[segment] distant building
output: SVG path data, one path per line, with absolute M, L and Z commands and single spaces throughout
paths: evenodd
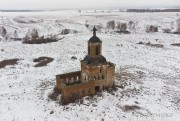
M 114 86 L 115 80 L 115 64 L 106 61 L 106 59 L 102 54 L 102 41 L 96 36 L 96 32 L 97 30 L 94 26 L 93 31 L 93 36 L 89 39 L 88 44 L 88 55 L 82 60 L 81 61 L 81 71 L 57 75 L 56 76 L 56 86 L 58 90 L 61 95 L 61 100 L 63 104 L 67 104 L 68 103 L 73 102 L 78 99 L 80 99 L 85 96 L 90 96 L 94 95 L 98 92 L 108 88 L 112 88 Z

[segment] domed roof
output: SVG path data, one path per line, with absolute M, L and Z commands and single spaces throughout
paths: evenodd
M 96 36 L 96 32 L 97 30 L 94 25 L 93 32 L 93 36 L 90 38 L 88 42 L 95 43 L 101 43 L 102 41 Z
M 96 36 L 92 36 L 89 40 L 88 42 L 97 43 L 103 42 Z

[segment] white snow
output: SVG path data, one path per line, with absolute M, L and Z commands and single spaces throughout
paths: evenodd
M 79 30 L 79 34 L 66 35 L 65 38 L 54 43 L 41 44 L 37 45 L 22 44 L 22 42 L 16 42 L 12 41 L 0 40 L 0 61 L 7 59 L 19 58 L 18 65 L 8 66 L 0 69 L 0 121 L 30 121 L 34 120 L 39 121 L 76 121 L 80 120 L 87 121 L 100 121 L 103 119 L 106 121 L 114 120 L 115 121 L 131 121 L 129 120 L 138 121 L 142 120 L 153 121 L 177 121 L 180 117 L 180 58 L 179 54 L 180 48 L 169 44 L 180 42 L 180 35 L 168 34 L 162 33 L 161 28 L 168 27 L 180 17 L 177 13 L 127 13 L 123 12 L 101 13 L 89 13 L 84 12 L 80 13 L 76 11 L 56 11 L 50 12 L 29 13 L 0 13 L 0 25 L 4 25 L 8 32 L 18 30 L 19 37 L 23 37 L 27 32 L 29 28 L 35 28 L 39 31 L 41 35 L 54 34 L 59 34 L 63 28 Z M 116 79 L 116 84 L 127 83 L 124 89 L 119 88 L 113 95 L 107 92 L 103 92 L 101 97 L 96 96 L 91 100 L 84 99 L 84 104 L 73 103 L 66 106 L 59 105 L 57 101 L 52 101 L 48 99 L 48 94 L 51 93 L 55 85 L 55 75 L 68 72 L 80 70 L 80 60 L 84 58 L 87 53 L 87 41 L 93 35 L 84 25 L 86 20 L 92 25 L 97 25 L 101 22 L 106 27 L 106 22 L 112 20 L 126 22 L 133 21 L 138 23 L 137 31 L 127 35 L 123 34 L 97 33 L 97 34 L 103 42 L 103 55 L 110 61 L 116 64 L 116 72 L 122 75 L 121 80 Z M 55 58 L 54 61 L 43 67 L 35 68 L 33 59 L 43 56 Z M 145 27 L 150 24 L 161 26 L 158 33 L 145 33 Z M 150 42 L 154 44 L 162 44 L 165 48 L 158 48 L 136 44 L 140 41 L 145 42 Z M 123 107 L 126 105 L 138 105 L 141 109 L 126 112 Z M 15 18 L 22 19 L 25 21 L 34 20 L 40 23 L 26 23 L 22 24 L 14 21 Z M 78 60 L 71 60 L 71 56 L 76 56 Z M 51 110 L 55 113 L 50 114 Z

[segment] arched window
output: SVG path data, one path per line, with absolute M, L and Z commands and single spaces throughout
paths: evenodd
M 96 46 L 96 55 L 99 55 L 99 46 Z
M 72 76 L 71 81 L 72 83 L 74 80 Z
M 100 68 L 100 73 L 102 73 L 102 68 Z
M 76 80 L 77 81 L 79 81 L 79 77 L 77 75 Z
M 104 75 L 102 75 L 102 79 L 104 79 Z
M 68 78 L 66 78 L 66 83 L 68 83 Z
M 94 81 L 96 81 L 96 77 L 94 75 Z
M 100 76 L 98 76 L 98 80 L 100 80 Z
M 85 77 L 85 83 L 86 81 L 86 75 Z

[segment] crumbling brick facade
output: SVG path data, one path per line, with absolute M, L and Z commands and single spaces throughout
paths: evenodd
M 58 90 L 61 95 L 61 100 L 63 104 L 67 104 L 68 103 L 73 102 L 78 99 L 80 99 L 85 96 L 91 96 L 96 94 L 96 92 L 101 91 L 108 88 L 112 88 L 114 86 L 115 80 L 115 64 L 106 61 L 106 58 L 101 54 L 102 50 L 102 42 L 96 35 L 96 29 L 94 26 L 93 32 L 93 36 L 89 39 L 88 44 L 88 54 L 81 62 L 81 71 L 58 75 L 56 75 L 56 86 Z

